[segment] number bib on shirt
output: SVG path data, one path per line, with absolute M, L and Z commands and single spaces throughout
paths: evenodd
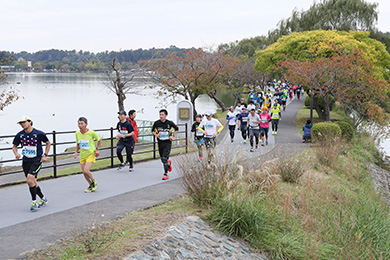
M 202 131 L 198 130 L 196 130 L 196 136 L 203 136 L 204 134 Z
M 266 123 L 267 122 L 267 118 L 263 118 L 261 119 L 262 123 Z
M 161 132 L 160 134 L 160 138 L 158 139 L 163 140 L 168 140 L 169 138 L 169 132 Z
M 79 145 L 80 149 L 84 150 L 88 150 L 90 149 L 90 145 L 89 140 L 79 140 Z
M 127 135 L 128 134 L 128 130 L 123 130 L 119 132 L 123 135 Z
M 247 122 L 247 117 L 243 117 L 242 120 L 242 122 Z
M 274 113 L 273 115 L 276 119 L 279 115 L 278 113 Z
M 22 150 L 22 155 L 28 158 L 33 158 L 37 156 L 37 150 L 36 146 L 24 146 Z

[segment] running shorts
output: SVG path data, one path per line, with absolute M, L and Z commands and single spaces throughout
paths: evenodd
M 95 155 L 93 152 L 92 154 L 86 157 L 81 159 L 80 157 L 80 162 L 81 164 L 85 164 L 86 162 L 90 162 L 95 163 L 96 159 Z
M 36 162 L 23 162 L 22 165 L 23 170 L 26 178 L 28 174 L 34 175 L 36 178 L 42 166 L 42 162 L 38 162 L 40 161 Z

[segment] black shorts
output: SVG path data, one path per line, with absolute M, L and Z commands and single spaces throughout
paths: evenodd
M 34 175 L 36 178 L 42 166 L 42 162 L 37 161 L 39 162 L 37 162 L 23 162 L 22 165 L 23 170 L 25 174 L 25 176 L 26 178 L 28 174 Z
M 268 136 L 269 128 L 265 128 L 261 127 L 260 130 L 261 135 L 264 136 Z
M 281 101 L 282 105 L 286 105 L 286 102 L 288 101 Z

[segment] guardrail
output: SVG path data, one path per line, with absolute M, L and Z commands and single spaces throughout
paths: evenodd
M 74 160 L 76 161 L 62 163 L 58 159 L 59 156 L 69 155 L 73 155 L 75 152 L 67 152 L 57 153 L 58 147 L 61 146 L 75 144 L 75 139 L 74 137 L 75 131 L 65 131 L 59 132 L 54 131 L 46 133 L 50 141 L 51 136 L 51 147 L 48 158 L 52 158 L 52 164 L 45 163 L 42 169 L 53 168 L 53 177 L 57 177 L 58 168 L 61 167 L 79 164 L 79 160 Z M 135 151 L 133 155 L 149 153 L 153 153 L 153 159 L 156 159 L 158 154 L 157 143 L 157 139 L 151 132 L 151 126 L 139 126 L 139 134 L 138 138 L 142 143 L 135 143 L 138 150 L 141 146 L 148 150 L 141 149 L 139 152 Z M 109 156 L 99 156 L 96 160 L 110 159 L 110 167 L 114 168 L 114 158 L 116 158 L 116 148 L 114 145 L 117 130 L 112 127 L 108 129 L 101 129 L 93 130 L 99 134 L 102 132 L 109 132 L 109 138 L 102 138 L 102 140 L 110 140 L 110 147 L 101 147 L 100 152 L 107 150 L 110 150 Z M 178 135 L 173 142 L 172 149 L 176 149 L 185 147 L 185 152 L 188 153 L 188 128 L 187 124 L 178 124 L 179 130 Z M 73 141 L 58 142 L 59 136 L 68 135 L 73 134 Z M 0 172 L 0 176 L 14 174 L 23 172 L 21 166 L 20 169 L 7 172 Z M 15 159 L 11 159 L 7 160 L 1 160 L 0 163 L 2 164 L 20 161 Z M 0 151 L 12 151 L 12 143 L 8 148 L 0 148 Z M 9 138 L 14 138 L 13 134 L 6 136 L 0 136 L 0 139 Z M 180 139 L 179 136 L 185 136 Z M 146 140 L 152 140 L 150 141 L 144 141 Z M 45 147 L 44 143 L 42 147 Z M 146 148 L 151 148 L 150 150 Z

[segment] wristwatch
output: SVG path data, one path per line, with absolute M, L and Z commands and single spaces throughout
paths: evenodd
M 46 153 L 43 154 L 47 157 L 49 155 Z

